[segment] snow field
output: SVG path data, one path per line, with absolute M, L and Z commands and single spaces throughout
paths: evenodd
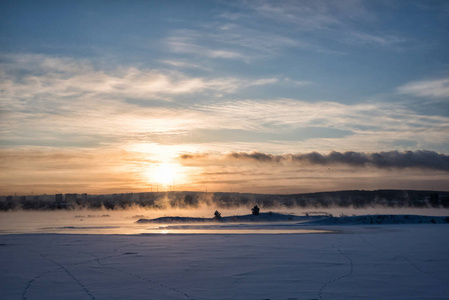
M 328 228 L 343 230 L 337 234 L 239 235 L 62 235 L 54 234 L 3 235 L 0 238 L 0 299 L 7 299 L 229 299 L 282 300 L 305 299 L 449 299 L 449 225 L 440 224 L 423 224 L 417 225 L 344 226 Z

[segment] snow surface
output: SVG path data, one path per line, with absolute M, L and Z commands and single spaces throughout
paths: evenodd
M 332 233 L 308 234 L 234 235 L 230 234 L 214 235 L 191 234 L 185 235 L 169 235 L 157 234 L 135 235 L 22 234 L 0 235 L 0 299 L 224 299 L 265 299 L 278 300 L 308 299 L 449 299 L 449 224 L 400 224 L 396 225 L 350 225 L 316 226 L 320 229 L 340 230 L 338 234 Z
M 285 214 L 269 212 L 267 213 L 261 213 L 258 215 L 248 214 L 250 215 L 238 215 L 223 217 L 219 220 L 215 220 L 212 218 L 203 218 L 181 217 L 161 217 L 153 219 L 148 219 L 142 218 L 137 221 L 137 223 L 186 223 L 217 222 L 276 222 L 299 221 L 306 221 L 319 220 L 327 217 L 327 215 L 307 216 L 299 216 L 292 214 Z
M 290 214 L 270 213 L 262 213 L 258 215 L 241 215 L 224 217 L 219 220 L 215 220 L 211 218 L 174 217 L 163 217 L 152 219 L 148 219 L 142 218 L 136 221 L 136 223 L 160 223 L 164 224 L 181 223 L 200 223 L 211 222 L 216 224 L 225 223 L 245 222 L 246 223 L 261 222 L 274 224 L 272 222 L 291 222 L 296 221 L 303 225 L 318 225 L 333 225 L 350 224 L 354 225 L 369 224 L 421 224 L 432 223 L 434 224 L 449 223 L 449 217 L 437 216 L 409 215 L 368 215 L 335 217 L 326 215 L 300 216 Z
M 449 223 L 449 217 L 433 216 L 409 215 L 362 215 L 360 216 L 350 216 L 336 217 L 322 218 L 312 222 L 309 222 L 315 225 L 338 225 L 349 224 L 353 225 L 372 224 L 430 224 L 428 223 L 436 224 L 440 224 Z

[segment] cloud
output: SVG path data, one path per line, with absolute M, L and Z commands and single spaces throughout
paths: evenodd
M 198 64 L 193 63 L 184 61 L 174 60 L 161 60 L 160 62 L 164 63 L 164 64 L 179 68 L 202 69 L 200 70 L 211 71 L 211 69 Z
M 384 48 L 397 49 L 408 41 L 404 38 L 391 33 L 388 29 L 374 31 L 371 23 L 379 22 L 377 11 L 367 7 L 365 2 L 356 0 L 336 1 L 246 1 L 237 3 L 228 3 L 230 10 L 221 13 L 211 22 L 197 23 L 188 28 L 173 30 L 168 37 L 164 40 L 170 51 L 177 54 L 182 54 L 196 57 L 226 60 L 239 60 L 249 64 L 257 60 L 266 59 L 282 56 L 284 51 L 290 49 L 311 51 L 322 53 L 342 54 L 341 47 L 342 42 L 350 45 L 375 46 Z M 375 8 L 382 7 L 382 3 L 376 3 Z M 240 12 L 236 13 L 236 7 Z
M 323 38 L 337 42 L 344 42 L 349 44 L 375 46 L 397 49 L 401 45 L 407 42 L 405 38 L 388 33 L 388 31 L 379 33 L 369 30 L 374 23 L 380 23 L 379 19 L 381 15 L 377 13 L 383 7 L 389 8 L 389 3 L 378 2 L 373 6 L 378 9 L 368 8 L 366 2 L 357 0 L 329 1 L 272 1 L 266 0 L 264 1 L 246 1 L 245 5 L 260 17 L 281 24 L 293 24 L 295 32 L 300 32 L 308 34 L 313 34 L 321 39 Z M 322 52 L 333 52 L 327 46 L 321 47 L 314 43 L 306 43 L 307 37 L 306 34 L 301 41 L 306 49 Z M 235 19 L 236 16 L 231 14 L 230 17 Z M 300 40 L 293 40 L 298 44 Z
M 449 99 L 449 78 L 445 78 L 441 79 L 411 82 L 397 88 L 397 92 L 401 94 L 411 95 L 418 97 L 424 97 L 440 99 Z
M 352 42 L 360 44 L 365 44 L 383 47 L 391 47 L 389 48 L 396 47 L 402 45 L 408 41 L 405 38 L 392 35 L 384 34 L 377 35 L 363 32 L 358 32 L 354 31 L 347 39 L 348 42 Z
M 234 152 L 224 155 L 224 158 L 242 160 L 248 160 L 263 163 L 295 163 L 311 165 L 322 165 L 326 166 L 335 165 L 345 165 L 351 167 L 372 167 L 382 169 L 388 169 L 392 168 L 399 169 L 411 168 L 437 170 L 449 172 L 449 156 L 444 154 L 440 154 L 433 151 L 428 151 L 420 150 L 418 151 L 407 151 L 403 152 L 393 151 L 368 153 L 348 151 L 349 152 L 338 152 L 334 151 L 326 155 L 315 152 L 300 154 L 287 154 L 277 155 L 259 152 Z M 185 154 L 179 157 L 184 160 L 199 159 L 209 159 L 208 155 L 191 155 Z
M 184 160 L 191 159 L 201 159 L 206 158 L 210 156 L 208 153 L 184 153 L 185 154 L 181 154 L 179 157 Z
M 167 43 L 171 51 L 175 53 L 179 53 L 190 54 L 212 58 L 230 59 L 249 60 L 249 57 L 235 50 L 225 49 L 220 49 L 214 48 L 198 45 L 197 41 L 194 41 L 193 37 L 189 37 L 184 35 L 182 36 L 172 36 L 167 39 Z M 191 34 L 192 30 L 189 31 Z
M 283 34 L 270 32 L 265 30 L 255 29 L 250 26 L 236 22 L 225 22 L 218 21 L 208 24 L 197 29 L 193 28 L 173 31 L 170 36 L 164 39 L 170 51 L 175 53 L 192 55 L 200 57 L 215 58 L 231 60 L 240 60 L 248 63 L 256 59 L 266 58 L 272 56 L 278 56 L 282 50 L 287 48 L 316 49 L 322 49 L 314 46 L 305 41 L 295 38 L 291 38 Z
M 309 30 L 324 29 L 340 23 L 336 15 L 331 13 L 328 3 L 320 1 L 284 1 L 280 3 L 272 1 L 249 1 L 248 3 L 251 8 L 264 17 L 277 20 L 283 22 L 287 22 L 296 24 L 299 30 Z
M 254 149 L 273 153 L 292 152 L 299 148 L 305 151 L 325 151 L 329 149 L 362 151 L 398 149 L 397 141 L 410 144 L 413 140 L 413 149 L 407 145 L 398 150 L 428 149 L 443 151 L 445 141 L 449 140 L 449 117 L 425 115 L 413 111 L 403 105 L 390 103 L 371 103 L 349 104 L 327 101 L 310 102 L 297 99 L 245 100 L 225 100 L 231 98 L 232 94 L 246 88 L 295 83 L 282 77 L 260 78 L 253 79 L 230 77 L 209 78 L 188 76 L 178 72 L 132 68 L 102 68 L 88 61 L 69 58 L 56 58 L 40 55 L 10 55 L 3 58 L 1 87 L 2 99 L 0 104 L 2 124 L 0 128 L 0 142 L 4 145 L 22 145 L 95 147 L 99 145 L 117 145 L 129 143 L 155 143 L 173 145 L 173 141 L 184 146 L 195 145 L 199 151 L 207 150 L 220 151 L 250 151 Z M 182 105 L 180 100 L 187 95 L 204 99 L 190 105 Z M 225 94 L 216 102 L 215 93 Z M 303 85 L 309 82 L 297 82 Z
M 191 77 L 178 72 L 132 68 L 103 68 L 93 65 L 90 61 L 70 58 L 58 58 L 41 55 L 26 54 L 18 55 L 2 55 L 0 91 L 2 99 L 0 106 L 2 125 L 0 129 L 0 144 L 15 146 L 23 145 L 56 146 L 74 146 L 89 147 L 132 140 L 136 141 L 147 140 L 157 135 L 160 141 L 166 134 L 177 135 L 197 129 L 214 127 L 217 116 L 209 116 L 205 113 L 182 105 L 170 108 L 164 107 L 164 103 L 153 100 L 171 100 L 187 95 L 206 93 L 232 93 L 248 87 L 276 84 L 279 78 L 260 78 L 254 79 L 227 77 L 223 78 L 213 78 Z
M 186 76 L 181 73 L 156 70 L 148 70 L 133 68 L 120 68 L 113 70 L 98 69 L 88 62 L 67 58 L 53 58 L 40 55 L 9 55 L 7 63 L 2 63 L 2 82 L 1 87 L 5 96 L 9 98 L 19 99 L 36 98 L 40 96 L 47 98 L 88 97 L 115 99 L 124 99 L 128 98 L 139 99 L 164 99 L 168 96 L 198 92 L 213 88 L 219 88 L 220 81 L 208 82 L 203 78 Z
M 283 78 L 283 81 L 287 83 L 292 84 L 296 86 L 304 86 L 311 85 L 314 83 L 311 81 L 305 81 L 295 80 L 288 78 Z
M 57 58 L 40 55 L 26 54 L 22 55 L 6 55 L 2 64 L 2 70 L 0 74 L 2 79 L 1 88 L 4 98 L 15 99 L 20 102 L 28 98 L 36 98 L 40 96 L 47 98 L 76 98 L 115 99 L 170 100 L 172 96 L 185 95 L 210 91 L 225 93 L 230 93 L 246 87 L 277 83 L 278 78 L 262 78 L 252 79 L 228 77 L 214 78 L 192 77 L 179 72 L 153 69 L 140 69 L 135 67 L 110 69 L 96 67 L 87 61 L 68 58 Z
M 226 116 L 226 122 L 231 126 L 240 126 L 236 129 L 259 130 L 268 131 L 309 127 L 323 127 L 349 131 L 359 133 L 365 132 L 371 134 L 376 132 L 389 133 L 401 133 L 403 137 L 407 136 L 409 131 L 419 135 L 421 128 L 426 130 L 428 134 L 431 129 L 441 132 L 446 129 L 448 118 L 439 116 L 424 116 L 409 110 L 402 106 L 389 103 L 363 103 L 351 105 L 328 101 L 311 102 L 294 99 L 278 99 L 276 100 L 249 100 L 233 101 L 197 106 L 196 110 L 211 114 Z

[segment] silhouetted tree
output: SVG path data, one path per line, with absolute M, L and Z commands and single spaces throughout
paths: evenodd
M 220 212 L 216 210 L 214 213 L 214 215 L 213 219 L 216 220 L 220 220 L 221 218 L 221 213 Z
M 256 216 L 260 215 L 259 214 L 259 210 L 260 211 L 259 207 L 257 205 L 255 206 L 250 210 L 252 210 L 252 214 Z

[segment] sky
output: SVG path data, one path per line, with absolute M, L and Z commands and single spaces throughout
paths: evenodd
M 378 0 L 306 1 L 41 1 L 0 1 L 0 194 L 81 193 L 115 193 L 172 190 L 221 192 L 296 193 L 358 189 L 412 189 L 449 190 L 449 1 Z

